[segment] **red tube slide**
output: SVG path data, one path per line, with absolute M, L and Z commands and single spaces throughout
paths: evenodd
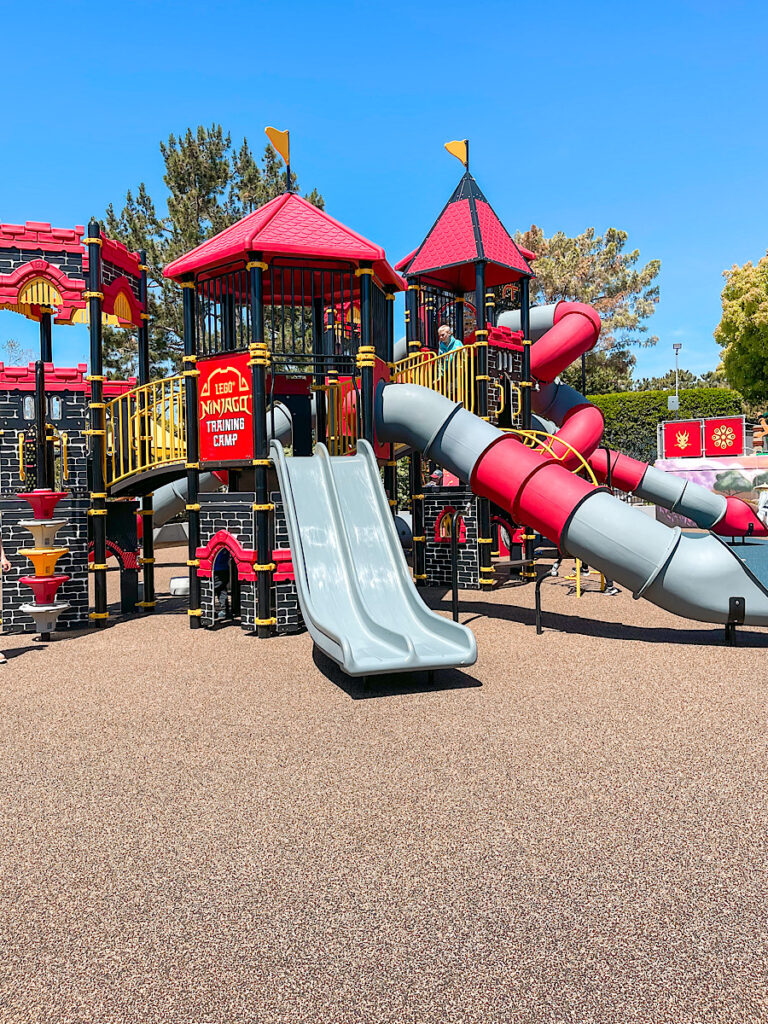
M 541 381 L 550 382 L 583 353 L 593 348 L 599 336 L 601 325 L 599 314 L 591 307 L 582 303 L 559 302 L 555 310 L 553 327 L 531 348 L 531 368 L 533 376 Z

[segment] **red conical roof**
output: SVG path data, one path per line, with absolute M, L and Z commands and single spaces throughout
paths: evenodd
M 475 262 L 486 261 L 485 284 L 490 287 L 510 282 L 533 273 L 523 254 L 506 230 L 471 174 L 467 171 L 435 223 L 420 246 L 396 265 L 396 269 L 410 277 L 420 276 L 439 286 L 458 291 L 469 291 L 475 288 Z
M 384 249 L 332 218 L 326 213 L 294 193 L 284 193 L 171 263 L 165 268 L 164 276 L 173 279 L 204 271 L 240 258 L 247 258 L 249 252 L 260 251 L 265 260 L 278 256 L 302 256 L 311 259 L 343 260 L 358 264 L 364 262 L 372 263 L 377 276 L 385 284 L 401 290 L 403 282 L 387 262 Z

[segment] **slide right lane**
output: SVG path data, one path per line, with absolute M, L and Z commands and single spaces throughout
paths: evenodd
M 428 389 L 408 384 L 381 385 L 376 395 L 376 436 L 383 442 L 406 442 L 469 483 L 473 491 L 508 510 L 514 519 L 534 527 L 568 555 L 581 558 L 633 592 L 676 614 L 700 621 L 725 624 L 733 620 L 731 598 L 744 598 L 746 624 L 768 625 L 768 593 L 727 546 L 713 536 L 685 537 L 679 529 L 670 529 L 568 471 L 561 464 L 474 416 L 457 404 Z

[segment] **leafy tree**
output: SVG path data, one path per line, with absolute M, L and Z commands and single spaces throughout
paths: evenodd
M 678 384 L 679 391 L 688 388 L 713 387 L 728 388 L 729 384 L 721 370 L 708 371 L 704 374 L 698 375 L 686 369 L 679 369 Z M 635 382 L 634 389 L 640 391 L 654 391 L 659 390 L 675 392 L 675 370 L 671 369 L 659 377 L 643 378 Z
M 538 226 L 532 225 L 528 231 L 516 233 L 516 242 L 538 254 L 533 267 L 536 275 L 531 284 L 531 303 L 536 304 L 551 303 L 560 300 L 581 301 L 592 305 L 600 314 L 603 324 L 599 346 L 605 349 L 625 349 L 633 345 L 654 345 L 659 339 L 654 336 L 647 337 L 648 328 L 645 322 L 653 313 L 659 297 L 657 279 L 661 265 L 659 260 L 651 260 L 643 266 L 639 265 L 639 250 L 625 251 L 628 233 L 611 227 L 601 236 L 591 227 L 573 238 L 560 231 L 548 238 Z M 511 289 L 504 288 L 501 307 L 510 307 Z
M 150 291 L 149 297 L 151 373 L 158 376 L 179 368 L 182 351 L 182 308 L 178 288 L 162 276 L 163 267 L 285 190 L 285 170 L 275 150 L 268 144 L 260 161 L 255 158 L 245 138 L 239 148 L 233 148 L 230 135 L 217 125 L 188 129 L 182 136 L 170 135 L 167 142 L 161 142 L 160 149 L 165 165 L 165 213 L 160 212 L 143 182 L 128 194 L 119 213 L 110 203 L 102 225 L 106 233 L 134 250 L 146 250 Z M 104 361 L 106 373 L 114 377 L 137 372 L 136 341 L 130 332 L 112 328 L 104 328 Z M 315 188 L 305 197 L 321 209 L 325 203 Z M 291 174 L 292 190 L 298 190 L 298 178 Z
M 714 490 L 726 494 L 733 495 L 750 492 L 753 488 L 753 483 L 739 471 L 734 469 L 717 474 L 713 486 Z
M 40 357 L 33 350 L 14 339 L 8 339 L 4 342 L 0 343 L 0 360 L 7 365 L 14 366 L 26 366 L 32 361 Z
M 722 318 L 714 333 L 714 337 L 723 350 L 723 366 L 728 379 L 749 399 L 758 402 L 768 399 L 768 253 L 755 266 L 751 261 L 741 266 L 735 266 L 724 272 L 726 283 L 722 292 Z
M 592 394 L 604 394 L 631 390 L 633 385 L 632 374 L 637 358 L 626 349 L 617 348 L 612 350 L 596 349 L 586 354 L 585 367 L 586 392 Z M 580 391 L 582 387 L 582 373 L 581 358 L 569 366 L 560 376 L 563 381 Z

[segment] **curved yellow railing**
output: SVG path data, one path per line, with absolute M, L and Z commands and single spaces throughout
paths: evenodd
M 186 443 L 184 401 L 184 377 L 174 376 L 143 385 L 106 403 L 107 450 L 105 472 L 106 485 L 109 487 L 134 475 L 160 466 L 184 463 L 186 459 Z
M 591 482 L 597 487 L 597 479 L 590 465 L 581 453 L 569 442 L 555 435 L 550 434 L 544 431 L 513 429 L 508 429 L 503 432 L 512 434 L 519 438 L 527 447 L 539 449 L 547 453 L 554 461 L 563 462 L 570 452 L 575 457 L 579 465 L 570 471 L 577 474 L 581 469 L 585 470 Z M 566 450 L 561 454 L 557 454 L 552 446 L 556 443 L 563 446 Z
M 438 357 L 428 350 L 416 353 L 391 365 L 393 383 L 413 383 L 433 390 L 456 402 L 460 402 L 468 411 L 475 412 L 476 394 L 477 353 L 474 346 L 468 345 Z

